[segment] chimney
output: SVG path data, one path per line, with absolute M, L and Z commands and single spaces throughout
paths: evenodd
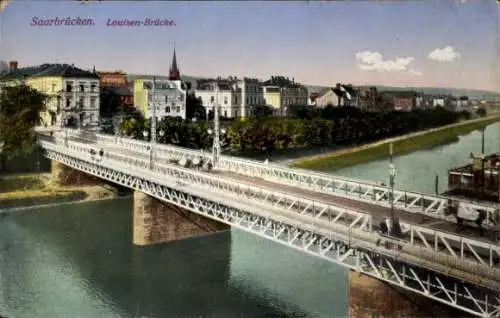
M 9 64 L 9 70 L 10 72 L 14 71 L 18 69 L 18 62 L 16 61 L 10 61 Z

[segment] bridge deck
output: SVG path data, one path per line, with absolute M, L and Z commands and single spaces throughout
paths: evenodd
M 226 171 L 213 171 L 218 175 L 235 181 L 279 191 L 306 198 L 311 200 L 315 200 L 336 206 L 345 208 L 372 215 L 374 219 L 374 226 L 378 226 L 379 222 L 384 218 L 390 216 L 390 209 L 382 206 L 343 197 L 332 194 L 321 193 L 293 186 L 266 180 L 257 177 L 253 177 Z M 455 233 L 457 229 L 457 225 L 447 221 L 429 216 L 418 214 L 396 209 L 397 214 L 400 220 L 404 222 L 424 226 L 433 229 L 446 232 Z M 483 241 L 486 242 L 493 242 L 486 236 L 480 236 L 478 229 L 474 228 L 466 228 L 460 231 L 461 236 Z
M 325 203 L 335 206 L 345 208 L 372 215 L 374 219 L 374 225 L 376 228 L 383 218 L 390 216 L 390 208 L 344 197 L 333 194 L 322 193 L 290 185 L 265 180 L 261 178 L 248 176 L 227 171 L 221 171 L 213 170 L 212 173 L 231 180 L 265 188 Z M 457 225 L 447 221 L 422 214 L 414 213 L 396 209 L 397 215 L 402 222 L 423 226 L 428 228 L 451 233 L 457 233 Z M 148 159 L 148 155 L 124 148 L 117 145 L 108 145 L 96 144 L 95 141 L 83 136 L 73 136 L 68 139 L 70 140 L 95 146 L 106 151 Z M 481 236 L 477 228 L 463 228 L 458 235 L 468 238 L 489 243 L 495 243 L 492 239 L 486 236 Z M 163 163 L 167 163 L 167 158 L 156 157 L 156 161 Z M 51 138 L 48 133 L 41 133 L 44 135 Z

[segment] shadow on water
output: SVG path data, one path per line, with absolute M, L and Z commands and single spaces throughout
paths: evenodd
M 203 237 L 147 247 L 136 247 L 132 245 L 132 217 L 130 200 L 113 200 L 15 212 L 5 215 L 0 224 L 0 313 L 8 316 L 23 317 L 144 317 L 307 317 L 300 310 L 275 298 L 270 301 L 251 289 L 231 282 L 231 231 L 224 232 Z

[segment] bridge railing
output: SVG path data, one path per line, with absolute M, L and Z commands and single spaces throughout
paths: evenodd
M 333 206 L 312 200 L 235 182 L 212 175 L 200 173 L 196 171 L 166 164 L 156 163 L 155 172 L 162 176 L 168 176 L 176 179 L 181 184 L 194 185 L 207 189 L 216 189 L 219 193 L 230 194 L 235 197 L 241 197 L 247 202 L 253 202 L 257 206 L 263 206 L 277 213 L 285 212 L 307 217 L 316 222 L 324 222 L 330 226 L 339 226 L 345 230 L 359 230 L 370 233 L 371 241 L 382 238 L 374 233 L 371 216 L 359 212 Z M 410 224 L 402 223 L 406 240 L 393 240 L 387 237 L 383 240 L 401 245 L 404 249 L 412 251 L 412 255 L 418 254 L 418 258 L 424 261 L 432 263 L 436 261 L 447 266 L 477 273 L 481 270 L 485 278 L 500 277 L 499 266 L 496 262 L 500 254 L 500 246 L 478 240 L 471 239 Z M 80 157 L 81 159 L 103 165 L 106 161 L 113 162 L 112 166 L 119 162 L 128 166 L 132 169 L 147 169 L 149 164 L 147 156 L 140 158 L 117 153 L 105 152 L 103 157 L 90 154 L 81 143 L 69 141 L 66 147 L 41 140 L 42 146 L 47 149 L 56 149 L 61 152 Z M 491 268 L 491 272 L 484 272 L 484 267 Z
M 258 161 L 222 155 L 219 159 L 218 165 L 220 169 L 254 177 L 258 177 L 272 181 L 296 186 L 324 193 L 330 193 L 352 199 L 368 202 L 386 207 L 391 206 L 388 193 L 389 188 L 364 181 L 350 179 L 301 169 L 289 168 L 272 164 L 265 164 Z M 423 214 L 453 222 L 456 222 L 456 218 L 448 213 L 452 200 L 446 197 L 421 194 L 421 193 L 396 190 L 394 197 L 394 204 L 396 208 L 404 211 Z M 83 138 L 92 139 L 96 142 L 118 145 L 130 150 L 144 153 L 149 152 L 151 144 L 147 142 L 124 137 L 119 137 L 101 134 L 91 134 L 81 131 L 68 129 L 67 132 L 71 138 Z M 460 200 L 454 199 L 453 202 L 459 202 L 462 208 L 472 215 L 476 212 L 483 212 L 487 214 L 485 224 L 492 226 L 499 222 L 500 213 L 494 205 L 479 203 L 468 200 Z M 168 157 L 175 158 L 207 156 L 199 151 L 170 145 L 155 144 L 155 155 L 159 157 Z

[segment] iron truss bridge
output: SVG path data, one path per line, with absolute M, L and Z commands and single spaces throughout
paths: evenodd
M 390 204 L 389 187 L 378 185 L 371 182 L 350 179 L 301 169 L 284 167 L 276 164 L 268 164 L 258 161 L 221 155 L 217 164 L 218 169 L 234 173 L 257 178 L 314 191 L 320 193 L 332 194 L 343 197 L 389 208 Z M 496 226 L 500 223 L 500 211 L 496 205 L 457 199 L 450 200 L 450 198 L 398 190 L 394 190 L 394 205 L 396 209 L 412 213 L 417 213 L 456 223 L 456 218 L 449 213 L 450 209 L 455 208 L 457 203 L 468 214 L 473 215 L 477 212 L 486 214 L 485 224 Z M 104 146 L 119 147 L 139 153 L 149 154 L 151 147 L 150 142 L 102 134 L 95 134 L 72 129 L 60 130 L 59 135 L 74 138 L 90 140 Z M 210 160 L 210 154 L 191 149 L 170 145 L 154 144 L 154 154 L 157 158 L 176 159 L 191 159 L 202 157 Z
M 405 239 L 396 240 L 378 235 L 373 225 L 371 215 L 298 197 L 228 180 L 215 175 L 168 164 L 156 164 L 151 168 L 147 156 L 132 156 L 117 152 L 106 151 L 102 156 L 89 151 L 94 145 L 73 140 L 39 137 L 39 143 L 48 158 L 87 173 L 142 192 L 190 211 L 344 266 L 480 317 L 500 317 L 500 268 L 498 262 L 500 246 L 403 223 Z

